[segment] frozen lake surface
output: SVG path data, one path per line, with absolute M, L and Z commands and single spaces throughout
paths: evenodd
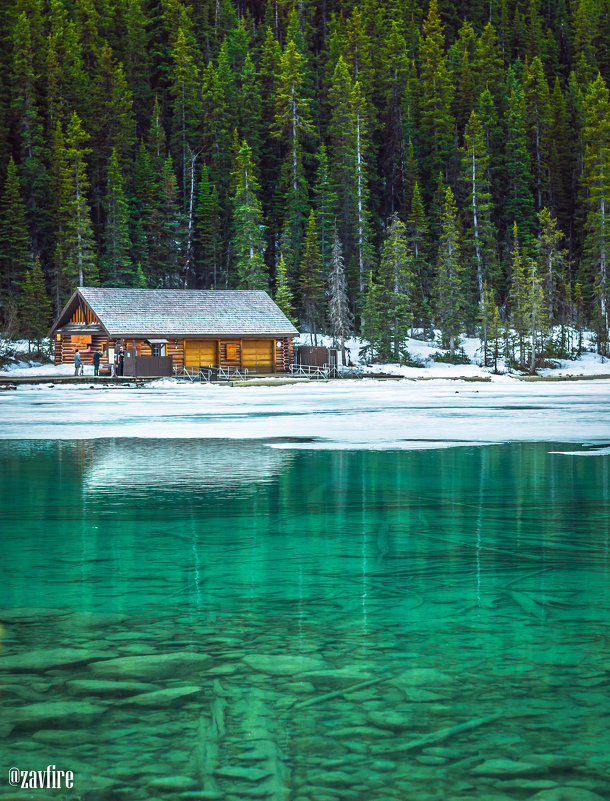
M 29 386 L 1 395 L 0 439 L 92 439 L 114 437 L 146 438 L 273 439 L 275 447 L 336 449 L 437 447 L 441 445 L 530 441 L 546 441 L 603 444 L 610 441 L 610 381 L 522 382 L 508 378 L 490 383 L 470 383 L 458 381 L 411 382 L 407 381 L 378 382 L 373 380 L 235 388 L 205 385 L 177 385 L 172 382 L 161 382 L 141 388 L 87 386 Z

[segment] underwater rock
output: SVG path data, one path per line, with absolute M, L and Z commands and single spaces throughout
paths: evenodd
M 160 689 L 158 685 L 150 683 L 122 681 L 112 681 L 88 679 L 66 681 L 66 686 L 68 693 L 72 695 L 97 696 L 108 696 L 117 698 L 155 691 Z
M 224 766 L 214 770 L 214 775 L 224 778 L 241 780 L 251 782 L 258 782 L 263 780 L 272 775 L 268 770 L 262 768 L 231 766 Z
M 400 688 L 403 694 L 406 698 L 408 700 L 415 703 L 426 703 L 443 700 L 446 696 L 439 693 L 417 687 L 401 686 Z
M 530 797 L 529 801 L 604 801 L 603 797 L 593 792 L 583 788 L 577 787 L 564 786 L 541 791 Z
M 42 702 L 29 705 L 14 711 L 11 716 L 11 721 L 16 728 L 37 728 L 41 729 L 47 727 L 51 724 L 62 724 L 87 723 L 91 722 L 100 716 L 106 711 L 106 707 L 85 702 L 69 701 L 61 702 Z
M 149 707 L 164 708 L 177 705 L 186 700 L 202 692 L 202 688 L 198 686 L 187 686 L 185 687 L 177 687 L 148 692 L 136 695 L 123 702 L 126 705 L 133 705 L 143 707 Z
M 91 732 L 85 729 L 43 729 L 33 733 L 30 738 L 36 742 L 43 743 L 55 746 L 60 745 L 66 745 L 71 746 L 77 743 L 88 743 L 91 739 Z
M 444 685 L 451 684 L 455 681 L 452 677 L 434 668 L 416 668 L 404 671 L 390 680 L 390 683 L 400 687 L 405 686 L 407 687 L 425 685 L 427 687 L 431 685 Z
M 545 770 L 542 766 L 527 762 L 523 762 L 500 758 L 496 758 L 487 760 L 473 768 L 471 772 L 476 775 L 483 776 L 497 777 L 533 775 L 545 772 Z
M 347 667 L 348 668 L 309 671 L 301 674 L 299 678 L 304 681 L 310 682 L 316 685 L 327 686 L 335 688 L 346 688 L 359 683 L 371 679 L 371 674 L 357 667 L 353 668 Z
M 198 782 L 189 777 L 181 775 L 154 778 L 148 782 L 148 787 L 156 790 L 169 791 L 193 790 L 198 786 Z
M 35 672 L 39 673 L 51 669 L 84 664 L 106 658 L 109 653 L 101 651 L 90 651 L 86 649 L 64 648 L 49 648 L 47 649 L 37 649 L 15 655 L 4 656 L 0 658 L 0 671 L 29 672 Z M 112 652 L 109 656 L 115 656 Z
M 161 654 L 152 654 L 137 656 L 129 656 L 94 662 L 89 665 L 89 669 L 96 675 L 103 678 L 108 677 L 117 677 L 129 679 L 152 680 L 174 677 L 194 669 L 200 670 L 212 660 L 207 654 L 186 651 Z
M 71 611 L 64 609 L 56 609 L 32 607 L 15 608 L 0 609 L 0 622 L 8 624 L 13 623 L 39 623 L 43 620 L 70 616 Z
M 325 664 L 321 659 L 299 655 L 275 655 L 253 654 L 244 657 L 243 661 L 254 671 L 270 675 L 277 676 L 289 675 L 322 669 Z
M 289 682 L 283 685 L 283 689 L 287 692 L 295 695 L 300 694 L 308 694 L 313 693 L 315 689 L 313 685 L 309 682 L 305 681 L 295 681 L 293 682 Z
M 393 731 L 402 731 L 412 727 L 412 721 L 404 714 L 386 710 L 382 711 L 374 711 L 369 713 L 366 720 L 376 728 L 387 729 Z

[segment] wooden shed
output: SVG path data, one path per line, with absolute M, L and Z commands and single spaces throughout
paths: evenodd
M 72 363 L 77 349 L 84 364 L 91 363 L 95 349 L 101 352 L 101 364 L 112 363 L 116 349 L 123 347 L 130 355 L 162 358 L 167 364 L 171 356 L 173 368 L 226 367 L 247 368 L 250 373 L 271 373 L 288 371 L 293 361 L 293 338 L 299 333 L 266 292 L 241 290 L 172 290 L 78 287 L 49 332 L 55 341 L 55 364 Z

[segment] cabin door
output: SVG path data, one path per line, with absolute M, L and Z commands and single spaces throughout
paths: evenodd
M 217 366 L 217 342 L 213 340 L 185 340 L 184 361 L 185 367 L 190 368 L 209 367 L 213 367 Z
M 253 372 L 262 372 L 266 373 L 274 372 L 273 368 L 274 357 L 273 340 L 243 340 L 242 345 L 242 366 Z

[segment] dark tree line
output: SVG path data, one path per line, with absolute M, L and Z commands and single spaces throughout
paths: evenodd
M 501 0 L 497 1 L 324 0 L 5 0 L 0 25 L 0 180 L 0 297 L 3 328 L 11 334 L 42 330 L 48 322 L 44 294 L 57 312 L 75 285 L 269 289 L 289 315 L 310 331 L 331 330 L 339 340 L 355 329 L 366 333 L 379 357 L 400 359 L 407 329 L 439 327 L 452 351 L 462 333 L 481 330 L 490 353 L 512 335 L 519 362 L 534 360 L 539 348 L 570 349 L 551 332 L 592 325 L 601 349 L 607 349 L 609 291 L 607 210 L 610 205 L 610 0 Z

